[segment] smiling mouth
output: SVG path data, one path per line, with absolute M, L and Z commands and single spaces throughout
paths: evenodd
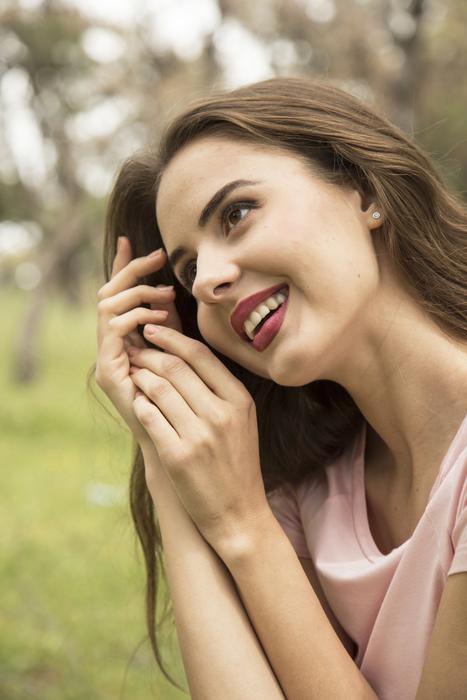
M 245 320 L 243 324 L 243 330 L 251 343 L 254 338 L 273 315 L 277 313 L 288 297 L 288 287 L 285 286 L 261 302 L 256 307 Z
M 284 321 L 289 301 L 289 297 L 287 296 L 282 303 L 258 324 L 252 339 L 248 341 L 254 350 L 258 352 L 263 352 L 273 341 L 278 334 L 281 327 Z

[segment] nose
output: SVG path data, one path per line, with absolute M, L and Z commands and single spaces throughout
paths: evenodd
M 209 251 L 205 250 L 204 252 L 199 251 L 196 266 L 196 275 L 192 287 L 193 296 L 199 301 L 206 303 L 215 303 L 221 301 L 230 290 L 240 276 L 239 266 L 226 256 L 214 251 Z

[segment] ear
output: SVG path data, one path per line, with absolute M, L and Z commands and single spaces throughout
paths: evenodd
M 382 211 L 375 200 L 374 195 L 358 191 L 357 194 L 360 200 L 360 207 L 365 221 L 369 229 L 375 229 L 380 227 L 385 219 Z
M 383 212 L 378 208 L 376 203 L 372 203 L 365 213 L 366 214 L 368 227 L 371 230 L 379 228 L 382 224 L 384 220 Z

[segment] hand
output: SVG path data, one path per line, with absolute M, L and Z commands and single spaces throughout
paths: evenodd
M 156 333 L 151 334 L 151 326 L 145 326 L 145 337 L 164 350 L 130 348 L 131 378 L 139 390 L 134 401 L 134 412 L 156 447 L 159 460 L 171 480 L 180 499 L 204 537 L 221 556 L 224 548 L 240 542 L 265 515 L 271 515 L 264 488 L 260 467 L 256 411 L 253 399 L 240 381 L 231 374 L 206 345 L 175 330 L 159 326 Z M 146 472 L 148 491 L 157 490 L 157 483 L 152 483 L 151 474 Z
M 144 347 L 144 342 L 137 331 L 137 326 L 150 322 L 165 323 L 181 331 L 181 323 L 174 303 L 175 293 L 173 288 L 164 288 L 138 284 L 140 278 L 162 268 L 166 263 L 166 255 L 164 251 L 147 256 L 133 259 L 130 241 L 125 237 L 120 237 L 110 279 L 98 292 L 98 354 L 96 366 L 96 380 L 101 389 L 107 394 L 128 425 L 140 445 L 152 444 L 141 424 L 134 415 L 133 406 L 135 395 L 135 386 L 129 375 L 130 364 L 126 350 L 130 345 Z M 151 303 L 151 309 L 141 307 L 142 303 Z

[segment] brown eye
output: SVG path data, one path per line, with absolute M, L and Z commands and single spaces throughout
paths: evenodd
M 192 285 L 196 276 L 197 265 L 194 262 L 187 267 L 187 279 L 190 285 Z
M 191 261 L 182 269 L 180 277 L 182 283 L 190 292 L 196 276 L 197 267 L 195 261 Z
M 239 224 L 248 214 L 251 209 L 254 208 L 254 204 L 244 203 L 240 204 L 236 202 L 226 209 L 222 217 L 224 227 L 228 232 Z
M 235 209 L 229 213 L 227 217 L 227 221 L 231 226 L 235 226 L 242 219 L 241 212 L 247 210 L 244 208 L 242 209 Z

